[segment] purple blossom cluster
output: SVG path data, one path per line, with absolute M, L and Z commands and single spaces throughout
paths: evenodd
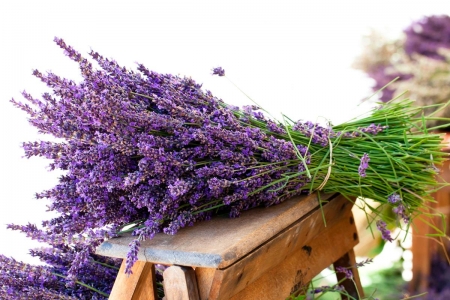
M 412 23 L 405 31 L 406 39 L 404 46 L 404 49 L 407 54 L 411 56 L 415 53 L 435 59 L 440 60 L 445 60 L 445 57 L 438 53 L 439 48 L 450 48 L 450 17 L 447 15 L 433 15 Z
M 342 293 L 340 292 L 345 292 L 345 288 L 341 285 L 337 285 L 335 286 L 323 286 L 315 288 L 310 291 L 311 294 L 315 294 L 329 292 L 337 292 Z
M 348 131 L 334 131 L 331 126 L 324 127 L 317 123 L 314 123 L 310 121 L 302 122 L 303 121 L 298 121 L 292 126 L 292 130 L 299 132 L 308 138 L 310 138 L 312 143 L 321 145 L 321 146 L 325 147 L 329 145 L 329 140 L 341 136 L 345 138 L 354 138 L 363 136 L 365 134 L 376 135 L 386 130 L 389 127 L 378 124 L 373 123 L 365 127 L 359 127 L 354 130 Z M 273 132 L 277 132 L 276 130 L 272 130 Z M 284 131 L 279 133 L 286 133 Z
M 376 223 L 377 229 L 381 232 L 382 236 L 382 239 L 386 241 L 392 242 L 393 240 L 392 236 L 391 238 L 391 233 L 387 228 L 386 229 L 387 225 L 383 220 L 378 220 Z
M 284 132 L 281 125 L 269 121 L 261 128 L 252 125 L 256 122 L 263 124 L 267 121 L 255 106 L 241 110 L 229 107 L 191 79 L 155 73 L 138 64 L 139 73 L 127 69 L 93 51 L 89 55 L 102 69 L 94 69 L 92 63 L 59 38 L 54 39 L 72 61 L 78 63 L 83 79 L 79 84 L 50 72 L 45 74 L 37 70 L 32 73 L 54 91 L 36 99 L 24 91 L 23 96 L 29 103 L 12 100 L 13 104 L 28 113 L 31 124 L 41 132 L 65 140 L 61 142 L 29 142 L 23 144 L 26 157 L 41 156 L 52 160 L 50 167 L 66 171 L 54 188 L 37 194 L 37 198 L 51 198 L 50 210 L 58 212 L 61 216 L 44 222 L 42 231 L 30 224 L 23 226 L 10 225 L 11 229 L 23 231 L 30 238 L 52 244 L 58 243 L 75 244 L 80 250 L 69 270 L 69 278 L 77 273 L 86 260 L 86 254 L 104 240 L 115 236 L 120 226 L 141 219 L 133 233 L 137 238 L 128 255 L 128 273 L 136 257 L 140 240 L 153 237 L 158 231 L 174 235 L 180 228 L 211 217 L 211 208 L 219 205 L 233 217 L 239 216 L 240 212 L 260 205 L 269 206 L 300 193 L 307 179 L 302 174 L 286 182 L 273 183 L 270 189 L 260 189 L 268 184 L 281 179 L 283 174 L 296 174 L 305 168 L 299 162 L 292 142 L 274 137 Z M 299 145 L 298 149 L 308 162 L 309 153 L 306 147 Z M 223 69 L 217 67 L 213 72 L 220 76 L 224 75 Z
M 367 259 L 360 262 L 356 263 L 355 267 L 358 268 L 362 267 L 373 262 L 373 259 L 371 258 L 367 258 Z
M 439 48 L 450 48 L 450 17 L 446 15 L 423 17 L 421 20 L 414 22 L 408 27 L 404 31 L 406 37 L 403 45 L 403 49 L 410 59 L 414 59 L 414 55 L 418 54 L 430 58 L 440 60 L 446 60 L 445 56 L 439 53 Z M 368 75 L 375 80 L 374 91 L 378 91 L 388 84 L 388 83 L 397 78 L 397 82 L 410 79 L 414 75 L 397 71 L 390 63 L 382 63 L 371 67 L 368 71 Z M 391 85 L 383 89 L 380 99 L 384 102 L 390 101 L 394 97 L 395 89 Z
M 221 67 L 217 67 L 212 69 L 212 74 L 215 75 L 221 76 L 225 76 L 225 70 Z
M 409 215 L 406 210 L 405 206 L 402 202 L 402 200 L 401 196 L 397 193 L 392 193 L 387 199 L 389 203 L 395 205 L 392 209 L 392 211 L 402 219 L 405 223 L 409 223 L 410 219 Z
M 366 177 L 366 170 L 369 166 L 370 157 L 369 156 L 367 153 L 364 153 L 360 161 L 360 165 L 358 171 L 359 175 L 362 177 Z
M 107 299 L 117 275 L 120 260 L 113 259 L 97 256 L 91 253 L 87 253 L 87 259 L 77 272 L 77 278 L 68 281 L 69 271 L 72 265 L 72 261 L 77 260 L 77 256 L 81 253 L 64 245 L 60 245 L 49 248 L 42 248 L 29 251 L 32 256 L 37 257 L 47 265 L 43 266 L 35 266 L 20 262 L 10 258 L 0 255 L 0 299 Z
M 387 197 L 388 202 L 392 204 L 396 204 L 400 202 L 401 201 L 401 197 L 398 193 L 394 193 Z
M 343 273 L 347 279 L 351 279 L 353 278 L 353 274 L 351 270 L 348 268 L 343 267 L 339 266 L 337 267 L 336 268 L 336 272 L 341 273 Z
M 400 217 L 405 223 L 409 223 L 410 219 L 409 215 L 408 214 L 404 205 L 405 204 L 399 204 L 399 205 L 393 208 L 392 211 Z

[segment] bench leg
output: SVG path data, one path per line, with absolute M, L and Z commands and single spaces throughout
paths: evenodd
M 137 261 L 132 268 L 133 274 L 129 276 L 125 274 L 126 263 L 125 265 L 125 258 L 122 263 L 109 298 L 111 300 L 157 300 L 156 291 L 156 285 L 155 268 L 152 263 L 141 261 Z
M 163 281 L 165 296 L 164 300 L 200 300 L 196 277 L 195 272 L 191 267 L 175 266 L 171 266 L 164 271 L 163 274 L 164 281 Z
M 353 280 L 347 279 L 346 278 L 345 274 L 341 273 L 336 273 L 337 278 L 338 282 L 342 280 L 344 281 L 341 284 L 345 289 L 348 294 L 352 297 L 356 299 L 363 299 L 364 295 L 358 271 L 356 267 L 356 261 L 355 257 L 354 250 L 352 249 L 336 261 L 333 264 L 335 269 L 339 267 L 349 268 L 352 272 L 353 276 Z M 342 300 L 347 300 L 349 297 L 342 295 Z

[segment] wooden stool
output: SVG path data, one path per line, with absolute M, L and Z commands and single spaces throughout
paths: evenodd
M 127 300 L 132 299 L 156 299 L 154 264 L 172 265 L 163 273 L 164 281 L 165 299 L 284 299 L 309 284 L 311 280 L 329 265 L 350 267 L 353 273 L 354 281 L 346 280 L 342 283 L 348 293 L 357 299 L 363 295 L 355 260 L 353 248 L 359 241 L 351 209 L 352 203 L 339 194 L 321 196 L 324 209 L 320 209 L 317 193 L 307 196 L 297 197 L 268 208 L 257 208 L 244 212 L 238 219 L 230 219 L 225 216 L 218 216 L 209 221 L 201 222 L 192 227 L 182 229 L 174 236 L 159 234 L 152 239 L 142 242 L 137 262 L 133 268 L 133 274 L 129 276 L 124 275 L 125 259 L 122 264 L 109 299 Z M 105 241 L 97 250 L 97 254 L 112 257 L 125 258 L 128 250 L 128 245 L 135 237 L 126 236 Z M 343 274 L 337 273 L 338 280 L 346 278 Z M 323 220 L 323 214 L 326 220 L 326 227 Z

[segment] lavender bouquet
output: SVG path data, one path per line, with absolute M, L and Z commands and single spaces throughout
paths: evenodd
M 151 238 L 157 233 L 174 234 L 181 228 L 223 213 L 237 218 L 242 211 L 259 206 L 271 206 L 296 195 L 321 191 L 328 193 L 339 192 L 351 200 L 355 197 L 370 198 L 393 208 L 399 221 L 407 226 L 418 214 L 418 210 L 432 200 L 430 193 L 442 186 L 435 179 L 437 172 L 435 165 L 447 158 L 441 149 L 441 135 L 430 134 L 425 121 L 435 117 L 422 115 L 423 107 L 413 106 L 410 100 L 393 101 L 382 104 L 365 117 L 337 126 L 323 126 L 309 122 L 295 122 L 284 116 L 280 122 L 270 117 L 258 106 L 234 107 L 213 96 L 192 79 L 152 72 L 139 63 L 137 72 L 125 68 L 93 51 L 89 55 L 101 68 L 95 69 L 93 64 L 57 37 L 55 41 L 79 67 L 84 80 L 79 83 L 49 73 L 43 74 L 37 70 L 32 73 L 54 91 L 36 99 L 24 91 L 25 104 L 13 99 L 12 103 L 27 113 L 31 124 L 41 132 L 59 138 L 60 142 L 30 142 L 22 144 L 27 157 L 42 156 L 51 160 L 50 169 L 62 169 L 65 173 L 54 188 L 37 194 L 37 198 L 51 199 L 49 210 L 59 212 L 59 217 L 43 222 L 41 228 L 31 225 L 8 225 L 12 229 L 22 231 L 32 239 L 76 249 L 66 277 L 76 281 L 84 265 L 92 259 L 95 247 L 105 240 L 130 230 L 137 238 L 131 243 L 127 261 L 127 273 L 135 261 L 141 240 Z M 383 221 L 377 223 L 386 240 L 391 238 Z M 214 68 L 213 74 L 225 77 L 223 68 Z

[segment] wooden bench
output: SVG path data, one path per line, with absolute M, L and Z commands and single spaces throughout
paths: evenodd
M 230 219 L 225 216 L 218 216 L 209 221 L 201 222 L 192 227 L 183 228 L 174 236 L 159 234 L 152 239 L 142 242 L 137 262 L 132 269 L 133 273 L 130 277 L 124 274 L 125 261 L 124 259 L 109 299 L 132 300 L 156 299 L 155 271 L 154 264 L 171 265 L 163 272 L 165 299 L 283 299 L 307 286 L 312 279 L 324 269 L 332 264 L 336 266 L 351 267 L 355 280 L 344 280 L 342 284 L 350 295 L 358 299 L 363 295 L 355 260 L 353 248 L 359 241 L 351 209 L 352 203 L 339 194 L 331 195 L 320 195 L 324 207 L 320 208 L 317 194 L 292 198 L 278 205 L 267 208 L 256 208 L 243 213 L 240 218 Z M 125 258 L 132 236 L 124 236 L 104 242 L 97 250 L 98 254 L 111 257 Z M 338 280 L 346 278 L 343 274 L 337 273 Z M 323 215 L 327 221 L 324 225 Z

